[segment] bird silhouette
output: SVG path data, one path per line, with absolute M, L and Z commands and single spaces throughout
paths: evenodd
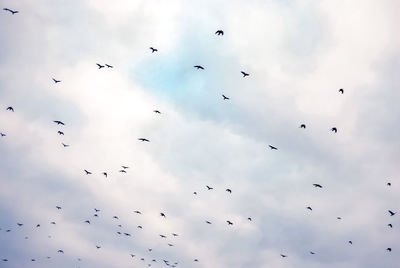
M 310 254 L 314 255 L 315 253 L 312 251 L 310 251 Z
M 162 113 L 158 110 L 154 110 L 153 112 L 159 114 L 160 114 Z
M 391 228 L 393 228 L 393 225 L 389 223 L 388 226 Z
M 198 259 L 194 259 L 194 262 L 199 262 L 199 260 Z
M 305 124 L 301 124 L 300 127 L 301 128 L 302 128 L 306 129 L 306 125 Z
M 352 245 L 354 243 L 352 241 L 348 241 L 348 243 Z
M 204 221 L 208 224 L 213 224 L 209 221 Z
M 387 186 L 391 186 L 391 183 L 389 182 L 388 181 Z
M 56 84 L 60 82 L 62 81 L 60 80 L 58 80 L 54 78 L 51 79 L 56 83 Z
M 173 233 L 171 234 L 175 237 L 179 236 L 177 235 L 179 234 Z
M 391 252 L 393 250 L 390 248 L 385 249 L 389 252 Z
M 226 221 L 228 224 L 229 225 L 233 225 L 233 222 L 232 222 L 228 220 Z
M 199 70 L 199 69 L 204 70 L 204 69 L 205 68 L 200 65 L 195 65 L 194 68 L 195 68 Z
M 140 225 L 138 226 L 137 227 L 137 228 L 142 229 L 144 228 Z
M 166 238 L 166 236 L 164 235 L 160 235 L 161 238 Z
M 165 214 L 161 212 L 160 215 L 161 216 L 165 218 L 166 218 L 166 215 Z
M 55 207 L 59 210 L 63 209 L 59 206 L 57 206 Z
M 139 214 L 141 214 L 141 212 L 137 210 L 135 211 L 134 212 L 134 213 Z
M 52 221 L 54 222 L 50 222 L 50 224 L 55 225 L 56 225 L 56 222 Z
M 246 218 L 250 221 L 252 221 L 252 218 L 250 217 Z
M 99 67 L 98 69 L 104 68 L 105 66 L 98 63 L 95 64 Z
M 213 190 L 213 188 L 207 185 L 206 186 L 208 190 Z
M 338 90 L 340 91 L 339 92 L 342 94 L 344 94 L 344 90 L 342 88 Z
M 91 224 L 89 220 L 86 220 L 85 223 Z
M 158 51 L 158 49 L 151 47 L 150 48 L 152 52 L 153 53 Z
M 98 217 L 98 214 L 95 214 L 92 216 L 97 217 Z
M 63 250 L 59 250 L 56 252 L 64 254 L 64 251 Z
M 337 217 L 338 221 L 339 220 L 343 219 L 341 217 Z
M 286 258 L 287 256 L 288 255 L 281 254 L 279 255 L 283 258 Z
M 95 208 L 94 207 L 95 212 L 100 212 L 100 210 Z
M 61 121 L 57 120 L 56 120 L 52 122 L 56 123 L 58 125 L 64 125 L 66 124 Z
M 148 139 L 144 138 L 139 138 L 137 139 L 143 142 L 150 142 Z
M 108 64 L 106 64 L 104 65 L 108 68 L 113 68 L 113 66 Z
M 101 173 L 107 178 L 107 176 L 108 176 L 106 172 Z
M 3 8 L 4 11 L 8 11 L 9 12 L 13 15 L 17 13 L 18 13 L 20 12 L 16 10 L 12 10 L 8 8 Z
M 89 175 L 93 173 L 87 170 L 85 168 L 84 171 L 86 174 L 87 175 Z
M 116 216 L 113 216 L 113 219 L 120 219 Z
M 60 135 L 64 135 L 64 132 L 60 131 L 56 132 Z
M 309 206 L 305 208 L 309 209 L 308 210 L 312 211 L 312 208 Z
M 37 224 L 36 227 L 37 228 L 41 226 L 40 224 Z
M 14 112 L 14 108 L 10 106 L 5 109 L 12 112 Z
M 331 130 L 332 132 L 337 133 L 337 128 L 336 127 L 332 127 Z
M 118 171 L 122 173 L 127 173 L 127 171 L 123 169 Z
M 243 77 L 249 76 L 249 74 L 243 71 L 240 72 L 243 74 Z
M 390 213 L 390 216 L 394 216 L 397 212 L 394 212 L 390 210 L 387 211 Z
M 70 145 L 62 143 L 63 147 L 69 147 Z
M 97 245 L 96 244 L 96 248 L 99 249 L 102 247 Z
M 225 96 L 226 95 L 222 94 L 223 100 L 230 100 L 230 98 Z
M 128 233 L 124 233 L 125 236 L 130 236 L 132 235 Z
M 7 259 L 2 259 L 2 261 L 7 262 L 9 260 Z
M 22 223 L 18 223 L 16 224 L 20 227 L 24 225 Z
M 232 190 L 230 189 L 226 189 L 226 192 L 231 193 L 232 193 Z
M 169 246 L 171 247 L 175 245 L 168 243 L 168 247 Z
M 6 135 L 6 134 L 0 132 L 0 136 L 3 137 L 7 136 Z
M 126 166 L 120 166 L 124 169 L 128 169 L 130 167 Z
M 319 184 L 313 184 L 313 186 L 319 188 L 324 188 Z
M 277 148 L 271 145 L 269 145 L 269 148 L 272 150 L 279 150 Z
M 224 35 L 224 32 L 222 30 L 218 30 L 214 33 L 219 36 L 220 35 Z

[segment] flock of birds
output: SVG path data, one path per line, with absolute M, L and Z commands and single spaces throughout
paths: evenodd
M 177 267 L 179 263 L 178 261 L 171 261 L 164 258 L 158 259 L 151 257 L 146 266 L 152 266 L 153 263 L 161 262 L 170 267 Z M 82 224 L 92 225 L 95 219 L 100 218 L 100 209 L 94 208 L 93 218 L 82 221 Z M 117 224 L 120 230 L 115 233 L 119 236 L 132 237 L 131 233 L 127 231 L 122 231 L 122 224 Z M 97 69 L 110 68 L 114 68 L 113 65 L 96 63 Z M 126 173 L 130 166 L 122 165 L 118 172 L 122 173 Z M 19 11 L 5 8 L 3 10 L 13 15 L 19 13 Z M 61 127 L 66 125 L 64 122 L 59 120 L 55 120 L 52 122 Z M 101 171 L 100 174 L 106 178 L 110 177 L 108 171 Z M 216 30 L 215 35 L 220 36 L 224 35 L 224 30 Z M 9 112 L 15 112 L 14 107 L 9 105 L 5 110 Z M 193 67 L 198 70 L 203 70 L 206 68 L 201 65 L 194 65 Z M 137 139 L 142 142 L 151 142 L 148 138 L 141 137 Z M 93 172 L 83 168 L 84 175 L 92 175 Z M 244 71 L 240 71 L 244 78 L 250 76 L 250 74 Z M 315 183 L 311 186 L 322 189 L 323 187 L 321 184 Z M 150 47 L 151 53 L 155 53 L 158 52 L 158 48 Z M 52 77 L 52 81 L 56 84 L 61 83 L 62 81 Z M 234 225 L 234 222 L 228 219 L 225 223 L 229 226 Z M 160 212 L 158 217 L 167 218 L 165 212 Z M 162 239 L 170 238 L 165 234 L 157 234 Z M 175 238 L 181 235 L 173 231 L 171 238 Z M 227 101 L 231 99 L 223 94 L 222 95 L 223 101 Z M 269 149 L 274 150 L 278 150 L 278 148 L 272 145 L 268 145 Z M 214 187 L 207 185 L 205 186 L 208 191 L 214 190 Z M 393 216 L 397 213 L 388 209 L 389 216 Z M 64 254 L 64 249 L 57 249 L 57 254 Z M 332 127 L 330 130 L 334 133 L 338 132 L 337 127 Z M 136 209 L 133 213 L 141 216 L 142 212 Z M 13 261 L 12 259 L 6 258 L 1 258 L 3 262 Z M 302 123 L 298 128 L 306 129 L 306 124 Z M 64 132 L 58 129 L 57 134 L 64 136 Z M 114 220 L 119 221 L 119 217 L 115 215 L 111 217 Z M 15 225 L 21 228 L 25 225 L 19 222 Z M 232 194 L 232 190 L 228 188 L 225 190 L 228 194 Z M 135 253 L 130 253 L 130 257 L 134 258 L 138 255 Z M 6 133 L 0 132 L 0 137 L 6 137 Z M 39 229 L 42 225 L 37 223 L 34 228 Z M 342 88 L 337 91 L 341 94 L 344 94 L 344 90 Z M 315 251 L 309 250 L 310 255 L 316 255 Z M 69 144 L 61 143 L 62 147 L 69 147 Z M 62 207 L 58 205 L 54 207 L 58 210 L 62 210 Z M 96 244 L 95 247 L 100 250 L 103 246 Z M 279 255 L 283 258 L 288 257 L 288 254 L 282 254 Z M 40 260 L 37 258 L 32 258 L 30 261 L 34 262 Z M 393 228 L 393 223 L 386 224 L 389 228 Z M 11 229 L 5 229 L 4 232 L 9 233 L 13 230 Z M 171 242 L 167 243 L 170 248 L 175 245 Z M 385 249 L 389 252 L 393 251 L 390 246 Z M 307 206 L 306 209 L 310 211 L 313 210 L 311 206 Z M 205 220 L 206 224 L 211 225 L 212 221 Z M 137 225 L 137 229 L 143 229 L 143 225 Z M 199 262 L 199 258 L 194 258 L 192 262 Z M 253 221 L 252 217 L 246 217 L 249 222 Z M 137 257 L 144 262 L 147 260 L 143 257 Z M 157 114 L 162 114 L 159 110 L 152 111 Z M 51 220 L 50 225 L 56 225 L 56 222 L 52 221 Z M 153 248 L 147 248 L 148 252 L 152 252 Z M 349 239 L 348 244 L 352 245 L 353 241 Z M 389 181 L 386 186 L 392 186 Z M 82 261 L 81 256 L 76 260 Z M 47 256 L 46 259 L 51 259 L 51 256 Z M 340 217 L 335 217 L 339 220 L 343 219 Z M 197 195 L 196 191 L 192 194 Z M 0 232 L 4 229 L 0 228 Z M 25 239 L 29 238 L 27 235 Z M 50 234 L 48 237 L 51 238 Z

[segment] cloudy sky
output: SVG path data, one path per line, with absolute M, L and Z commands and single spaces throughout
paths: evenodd
M 163 260 L 178 267 L 224 268 L 261 267 L 287 268 L 346 267 L 398 267 L 400 260 L 400 112 L 400 39 L 398 33 L 400 2 L 396 0 L 339 0 L 335 1 L 287 0 L 206 0 L 202 1 L 182 0 L 100 0 L 68 1 L 52 0 L 22 1 L 1 0 L 2 7 L 20 11 L 16 15 L 0 10 L 0 130 L 5 136 L 0 137 L 0 261 L 2 267 L 167 267 Z M 96 64 L 111 64 L 114 68 L 98 68 Z M 215 30 L 224 30 L 224 36 L 215 36 Z M 119 172 L 122 165 L 129 166 L 126 173 Z M 205 70 L 196 70 L 193 65 L 202 65 Z M 54 124 L 54 120 L 61 120 L 66 126 Z M 140 142 L 137 138 L 147 138 L 151 142 Z M 270 150 L 268 145 L 274 145 L 279 150 Z M 158 48 L 157 52 L 151 53 L 150 47 Z M 388 210 L 399 213 L 391 217 Z M 231 99 L 223 101 L 222 93 Z M 62 80 L 57 85 L 51 78 Z M 324 188 L 312 187 L 315 182 Z M 244 78 L 241 71 L 251 74 Z M 15 112 L 6 110 L 11 105 Z

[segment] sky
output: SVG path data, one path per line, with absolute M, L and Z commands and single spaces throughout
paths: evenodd
M 399 102 L 400 38 L 398 33 L 400 2 L 395 0 L 340 0 L 336 1 L 284 0 L 203 0 L 144 0 L 22 1 L 1 0 L 1 7 L 20 11 L 14 15 L 2 9 L 0 15 L 0 132 L 6 135 L 0 137 L 0 267 L 159 267 L 240 268 L 244 267 L 305 268 L 354 268 L 397 267 L 400 260 L 400 170 L 400 123 Z M 216 30 L 224 30 L 224 35 L 215 35 Z M 99 69 L 96 64 L 114 66 Z M 194 69 L 195 64 L 203 66 L 204 70 Z M 56 125 L 55 120 L 61 120 L 66 125 Z M 151 142 L 140 142 L 138 138 L 146 138 Z M 389 210 L 398 213 L 390 217 Z M 250 74 L 244 78 L 240 71 Z

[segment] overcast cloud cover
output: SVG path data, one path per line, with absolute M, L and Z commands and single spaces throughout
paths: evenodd
M 201 0 L 114 0 L 61 1 L 57 0 L 18 1 L 2 0 L 0 6 L 20 11 L 15 16 L 1 9 L 0 18 L 0 131 L 7 135 L 0 138 L 0 260 L 0 267 L 124 267 L 167 267 L 163 260 L 176 267 L 233 268 L 252 267 L 297 268 L 330 267 L 395 268 L 400 264 L 400 213 L 391 217 L 387 211 L 400 212 L 400 112 L 400 38 L 398 34 L 400 2 L 396 0 L 339 0 L 335 1 L 285 0 Z M 109 63 L 115 67 L 98 69 L 96 63 Z M 122 165 L 130 166 L 126 174 L 119 172 Z M 66 126 L 57 126 L 52 120 L 62 120 Z M 137 141 L 142 137 L 149 138 L 150 144 Z M 195 70 L 193 65 L 202 65 L 206 70 Z M 222 36 L 213 34 L 220 29 L 226 33 Z M 313 182 L 321 184 L 323 189 L 312 187 Z M 149 46 L 157 48 L 159 52 L 151 53 Z M 278 150 L 269 150 L 268 144 L 276 146 Z M 243 79 L 240 71 L 251 75 Z M 85 176 L 84 168 L 94 173 Z M 301 123 L 308 125 L 306 129 L 299 129 Z M 5 111 L 11 105 L 16 112 Z M 130 238 L 117 231 L 131 233 Z M 337 126 L 336 135 L 329 130 Z M 101 209 L 96 218 L 94 208 Z M 54 84 L 53 77 L 63 82 Z M 208 192 L 206 184 L 215 188 Z M 221 94 L 231 99 L 223 101 Z M 71 146 L 63 149 L 62 142 Z

